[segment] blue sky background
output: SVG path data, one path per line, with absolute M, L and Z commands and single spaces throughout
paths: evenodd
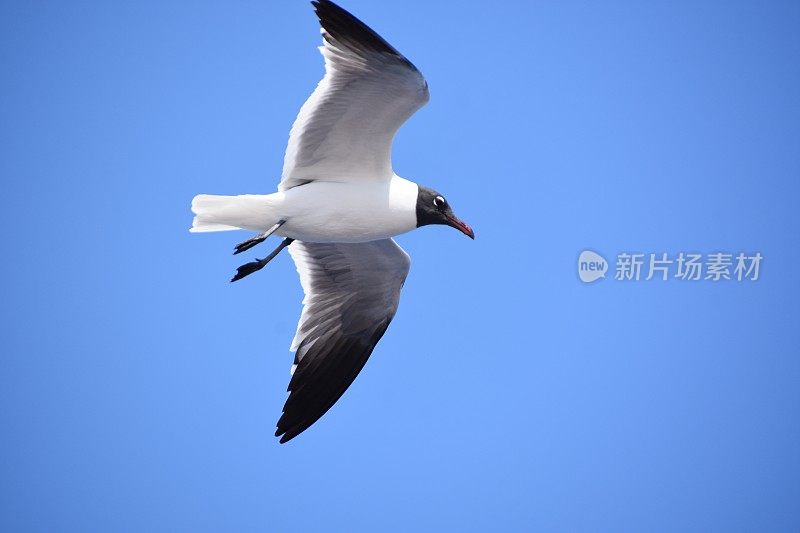
M 361 375 L 337 405 L 309 431 L 283 447 L 271 436 L 286 395 L 292 338 L 302 296 L 293 264 L 285 254 L 260 273 L 232 286 L 227 280 L 242 261 L 229 253 L 246 234 L 189 235 L 189 203 L 194 193 L 270 193 L 278 181 L 289 125 L 322 74 L 317 24 L 309 4 L 298 2 L 3 2 L 0 6 L 0 171 L 3 186 L 0 332 L 0 529 L 6 531 L 796 531 L 800 528 L 800 250 L 798 205 L 800 166 L 800 4 L 793 2 L 343 2 L 417 64 L 431 84 L 432 100 L 399 132 L 394 155 L 396 172 L 442 191 L 478 234 L 474 243 L 449 228 L 426 228 L 398 239 L 414 260 L 398 315 Z M 576 258 L 587 247 L 613 260 L 617 252 L 761 252 L 764 258 L 758 282 L 619 282 L 609 278 L 585 286 L 577 278 Z

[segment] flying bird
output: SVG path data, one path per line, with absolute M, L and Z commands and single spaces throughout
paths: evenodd
M 279 189 L 273 194 L 226 196 L 201 194 L 192 199 L 193 233 L 244 229 L 259 233 L 235 247 L 234 255 L 249 249 L 273 235 L 284 237 L 276 249 L 264 258 L 240 266 L 232 282 L 260 270 L 286 247 L 295 263 L 305 295 L 300 319 L 290 350 L 295 353 L 287 399 L 275 433 L 283 444 L 307 429 L 331 408 L 360 372 L 394 316 L 410 264 L 409 256 L 391 237 L 431 224 L 446 224 L 474 239 L 473 229 L 457 217 L 442 194 L 396 175 L 391 164 L 391 145 L 398 128 L 429 100 L 428 84 L 418 69 L 378 34 L 348 12 L 329 0 L 312 1 L 321 26 L 325 75 L 301 109 L 291 129 Z

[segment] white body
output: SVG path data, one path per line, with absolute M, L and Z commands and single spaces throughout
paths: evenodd
M 281 220 L 287 221 L 274 234 L 307 242 L 365 242 L 392 237 L 415 228 L 418 185 L 395 175 L 388 181 L 330 182 L 326 181 L 315 181 L 283 191 L 267 195 L 245 195 L 233 196 L 199 195 L 193 199 L 192 210 L 196 214 L 191 231 L 199 232 L 241 229 L 263 232 Z

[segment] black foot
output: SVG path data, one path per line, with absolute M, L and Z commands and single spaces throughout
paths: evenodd
M 279 254 L 282 249 L 290 245 L 294 239 L 289 238 L 285 238 L 278 246 L 276 249 L 263 259 L 257 260 L 238 267 L 237 272 L 231 280 L 231 283 L 237 281 L 261 269 L 265 266 L 275 257 Z
M 234 256 L 251 248 L 264 241 L 286 222 L 286 220 L 280 220 L 265 232 L 240 243 L 235 246 Z
M 262 260 L 256 260 L 256 261 L 244 264 L 237 268 L 237 271 L 235 275 L 231 280 L 231 282 L 237 281 L 263 268 L 267 263 Z
M 267 237 L 262 234 L 247 240 L 235 246 L 234 255 L 238 254 L 247 250 L 266 240 Z

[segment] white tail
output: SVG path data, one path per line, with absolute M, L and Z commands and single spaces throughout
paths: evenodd
M 229 217 L 225 216 L 233 204 L 232 200 L 236 200 L 237 196 L 226 196 L 201 194 L 194 197 L 192 201 L 191 210 L 195 215 L 190 232 L 209 232 L 235 230 L 240 228 L 221 222 Z
M 266 211 L 266 197 L 261 195 L 249 195 L 229 196 L 201 194 L 193 198 L 191 208 L 195 215 L 190 232 L 210 232 L 243 229 L 257 229 L 265 225 L 270 225 Z

